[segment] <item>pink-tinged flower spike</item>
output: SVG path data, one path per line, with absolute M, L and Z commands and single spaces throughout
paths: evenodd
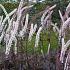
M 65 30 L 70 23 L 70 18 L 68 18 L 63 24 L 61 28 L 61 32 L 60 33 L 61 35 L 59 36 L 62 36 L 62 46 L 60 58 L 60 60 L 63 64 L 63 60 L 64 58 L 65 52 L 67 49 L 70 43 L 70 40 L 68 40 L 66 44 L 64 44 L 64 40 Z
M 31 6 L 26 6 L 21 9 L 21 13 L 22 12 L 26 9 L 33 7 L 33 5 L 29 5 Z
M 18 33 L 20 21 L 22 16 L 22 11 L 21 13 L 22 6 L 20 4 L 19 7 L 18 7 L 16 15 L 17 19 L 14 21 L 13 22 L 11 18 L 11 21 L 8 27 L 5 35 L 7 39 L 6 42 L 6 50 L 5 54 L 8 55 L 9 55 L 10 49 L 12 45 L 12 43 L 15 39 L 16 36 L 18 36 Z M 25 24 L 23 28 L 22 29 L 21 34 L 24 34 L 20 37 L 23 37 L 25 32 L 26 32 L 27 27 L 28 23 L 28 19 L 29 15 L 27 13 L 26 17 Z M 10 28 L 10 26 L 11 26 L 11 27 Z
M 66 58 L 66 60 L 64 66 L 64 70 L 69 70 L 69 66 L 70 58 L 70 49 Z
M 14 27 L 15 28 L 11 30 L 11 34 L 9 38 L 8 43 L 6 45 L 6 50 L 5 54 L 8 55 L 9 55 L 10 50 L 12 43 L 14 40 L 17 33 L 18 27 L 19 26 L 17 22 L 14 21 L 13 24 L 15 24 Z M 8 33 L 8 35 L 9 35 L 9 34 Z
M 5 54 L 8 55 L 9 55 L 10 50 L 12 43 L 13 42 L 18 31 L 18 28 L 19 24 L 17 22 L 13 21 L 13 25 L 14 24 L 9 34 L 8 32 L 6 35 L 6 37 L 8 37 L 7 41 L 6 42 L 6 50 Z
M 20 19 L 22 15 L 22 11 L 21 10 L 23 6 L 23 1 L 21 0 L 18 7 L 17 12 L 17 21 L 19 24 L 20 20 Z
M 47 29 L 51 24 L 51 19 L 50 21 L 51 15 L 53 12 L 54 11 L 51 11 L 44 20 L 42 27 L 43 26 L 47 26 Z
M 41 18 L 41 23 L 43 26 L 44 20 L 46 16 L 49 12 L 50 11 L 56 7 L 56 5 L 55 5 L 51 7 L 47 9 L 46 9 Z
M 66 11 L 70 11 L 70 2 L 66 8 Z
M 65 53 L 70 44 L 70 40 L 68 40 L 65 44 L 64 42 L 64 38 L 62 38 L 62 46 L 60 58 L 60 62 L 61 60 L 62 64 L 64 59 Z
M 56 6 L 56 4 L 54 5 L 53 6 L 49 8 L 49 11 L 53 10 Z
M 68 70 L 68 61 L 67 63 L 68 59 L 70 59 L 69 56 L 70 55 L 67 55 L 66 60 L 64 66 L 64 70 Z
M 38 47 L 39 40 L 40 38 L 40 34 L 43 28 L 42 25 L 38 30 L 37 34 L 36 35 L 35 43 L 35 47 Z
M 70 23 L 70 18 L 68 18 L 62 26 L 61 28 L 62 34 L 63 37 L 65 33 L 65 30 Z
M 69 16 L 70 10 L 70 3 L 69 3 L 66 9 L 66 10 L 65 14 L 67 18 L 69 17 L 68 14 Z
M 61 63 L 63 63 L 64 56 L 65 52 L 65 45 L 64 38 L 62 38 L 62 47 L 61 51 L 60 58 Z
M 6 30 L 4 37 L 4 41 L 6 44 L 7 47 L 7 43 L 8 44 L 10 39 L 13 26 L 13 24 L 12 19 L 11 19 L 7 29 Z
M 17 40 L 15 36 L 14 43 L 15 41 L 14 52 L 16 56 L 17 53 Z
M 26 17 L 25 24 L 21 31 L 19 33 L 19 37 L 22 37 L 23 38 L 25 33 L 26 33 L 28 22 L 29 14 L 27 14 Z
M 31 41 L 32 37 L 35 32 L 37 28 L 37 24 L 34 25 L 34 28 L 32 23 L 31 26 L 29 36 L 28 40 Z
M 18 16 L 17 21 L 19 22 L 23 11 L 26 9 L 33 7 L 33 5 L 23 7 L 23 1 L 21 0 L 21 1 L 18 8 L 17 13 L 17 18 Z

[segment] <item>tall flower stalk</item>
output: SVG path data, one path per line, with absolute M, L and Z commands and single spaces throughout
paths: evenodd
M 36 47 L 38 47 L 38 45 L 40 38 L 40 34 L 43 28 L 42 26 L 41 26 L 38 31 L 36 35 L 35 46 Z
M 19 30 L 20 26 L 19 26 L 20 25 L 20 21 L 24 21 L 20 19 L 25 16 L 22 15 L 24 13 L 24 10 L 25 10 L 32 7 L 33 5 L 30 6 L 25 6 L 25 7 L 23 7 L 23 2 L 22 1 L 20 2 L 19 7 L 13 10 L 13 11 L 8 14 L 4 7 L 0 4 L 0 6 L 3 10 L 5 14 L 7 16 L 3 19 L 2 17 L 0 21 L 0 27 L 1 27 L 0 32 L 2 33 L 0 37 L 0 43 L 4 37 L 4 41 L 6 43 L 6 52 L 5 53 L 8 57 L 10 50 L 13 43 L 13 42 L 15 43 L 15 54 L 17 54 L 17 47 L 16 47 L 16 44 L 17 44 L 17 38 L 19 35 L 23 34 L 21 37 L 23 37 L 26 32 L 27 29 L 27 25 L 28 25 L 28 18 L 29 18 L 29 15 L 28 14 L 26 14 L 26 18 L 25 18 L 26 20 L 25 20 L 25 25 L 22 27 L 22 30 Z M 8 20 L 8 24 L 5 23 Z M 13 17 L 15 15 L 16 17 Z M 15 14 L 15 13 L 17 13 Z M 11 17 L 11 16 L 13 16 Z M 16 17 L 18 17 L 16 18 Z M 18 32 L 19 31 L 19 32 Z
M 60 10 L 59 9 L 59 13 L 61 20 L 61 24 L 59 29 L 56 24 L 55 26 L 53 23 L 51 25 L 56 29 L 58 33 L 59 45 L 61 46 L 61 50 L 60 59 L 61 63 L 64 63 L 64 59 L 66 51 L 70 44 L 70 40 L 69 39 L 66 43 L 65 39 L 66 35 L 65 36 L 66 31 L 65 31 L 69 25 L 70 23 L 70 19 L 69 15 L 70 9 L 70 3 L 67 7 L 64 15 L 63 16 Z

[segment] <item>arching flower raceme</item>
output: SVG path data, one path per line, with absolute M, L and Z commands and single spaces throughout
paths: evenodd
M 65 53 L 70 44 L 70 40 L 68 40 L 65 44 L 64 39 L 63 37 L 62 39 L 62 46 L 60 58 L 60 62 L 61 60 L 62 64 L 64 59 Z
M 63 63 L 65 53 L 69 45 L 70 41 L 69 39 L 67 42 L 68 43 L 64 43 L 65 34 L 65 30 L 70 23 L 70 18 L 68 18 L 62 25 L 60 30 L 61 30 L 59 34 L 61 35 L 59 36 L 63 36 L 62 37 L 61 41 L 62 39 L 62 45 L 60 57 L 60 61 Z
M 65 13 L 67 19 L 69 17 L 70 9 L 70 2 L 66 8 L 66 12 Z
M 18 27 L 19 26 L 18 23 L 14 22 L 13 22 L 15 25 L 13 30 L 11 30 L 11 34 L 9 38 L 8 43 L 6 45 L 6 50 L 5 54 L 8 55 L 9 55 L 10 49 L 12 45 L 12 43 L 14 40 L 17 33 Z
M 52 11 L 49 15 L 48 13 L 49 12 L 57 6 L 55 5 L 51 7 L 46 10 L 45 11 L 42 16 L 41 18 L 41 22 L 42 26 L 44 25 L 44 21 L 45 17 L 46 17 L 47 20 L 49 17 L 52 13 Z M 48 14 L 47 18 L 46 16 L 47 14 Z
M 6 50 L 5 54 L 8 55 L 9 55 L 10 49 L 13 43 L 14 42 L 15 42 L 15 46 L 14 49 L 15 47 L 14 53 L 17 54 L 17 47 L 16 44 L 17 46 L 17 41 L 16 37 L 20 36 L 17 34 L 20 33 L 21 37 L 23 37 L 26 31 L 28 23 L 28 20 L 29 14 L 27 14 L 26 17 L 24 28 L 23 26 L 21 31 L 19 30 L 20 26 L 19 27 L 20 23 L 20 20 L 22 21 L 24 21 L 20 19 L 22 18 L 20 17 L 24 17 L 25 15 L 23 16 L 22 13 L 24 10 L 29 8 L 33 6 L 31 5 L 32 6 L 27 6 L 23 7 L 23 2 L 20 2 L 19 7 L 18 8 L 13 10 L 11 13 L 7 14 L 8 16 L 8 17 L 6 16 L 7 17 L 3 20 L 2 25 L 4 25 L 9 16 L 10 17 L 12 15 L 16 12 L 16 16 L 17 18 L 16 19 L 13 17 L 12 17 L 10 22 L 9 23 L 8 28 L 7 26 L 6 33 L 4 39 L 4 40 L 6 44 Z M 14 18 L 15 20 L 13 20 Z M 21 32 L 18 32 L 19 31 Z
M 66 11 L 70 11 L 70 2 L 66 8 Z
M 70 51 L 69 51 L 66 58 L 64 66 L 64 70 L 69 70 L 69 66 L 70 56 Z
M 31 26 L 29 36 L 28 40 L 31 41 L 32 37 L 35 32 L 37 28 L 37 24 L 34 25 L 34 28 L 32 23 Z
M 64 69 L 64 70 L 68 70 L 68 65 L 67 67 L 68 62 L 66 61 L 69 59 L 68 56 L 69 58 L 68 54 L 65 62 Z
M 62 38 L 62 48 L 61 51 L 60 60 L 63 64 L 63 60 L 65 52 L 65 45 L 64 38 Z
M 42 25 L 38 30 L 37 34 L 36 35 L 35 43 L 35 47 L 38 47 L 39 40 L 40 38 L 40 34 L 43 28 Z
M 68 18 L 62 26 L 62 34 L 64 34 L 65 30 L 70 23 L 70 18 Z
M 25 33 L 26 33 L 28 22 L 29 14 L 27 14 L 26 17 L 25 24 L 21 31 L 19 33 L 19 37 L 22 37 L 23 38 Z
M 14 50 L 15 56 L 17 53 L 17 39 L 15 37 L 14 41 L 15 43 Z
M 43 25 L 41 26 L 46 26 L 48 28 L 51 24 L 51 15 L 53 12 L 52 10 L 46 17 L 44 20 Z

